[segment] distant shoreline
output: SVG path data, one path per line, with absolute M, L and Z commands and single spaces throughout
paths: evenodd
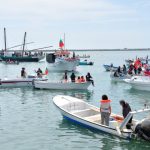
M 146 48 L 148 49 L 70 49 L 70 51 L 150 51 L 150 48 Z
M 81 52 L 84 51 L 84 52 L 88 51 L 86 52 L 91 51 L 98 51 L 100 52 L 105 51 L 109 51 L 107 52 L 111 51 L 115 51 L 113 52 L 117 51 L 121 51 L 119 52 L 124 51 L 129 51 L 127 52 L 134 51 L 150 51 L 150 48 L 139 48 L 129 49 L 123 48 L 125 49 L 66 49 L 70 51 L 74 51 L 78 52 L 77 51 Z M 34 49 L 36 50 L 24 50 L 28 52 L 29 51 L 38 51 L 49 52 L 53 52 L 59 49 L 44 50 L 38 50 Z M 7 50 L 7 52 L 12 52 L 17 51 L 15 52 L 19 51 L 23 51 L 21 50 Z

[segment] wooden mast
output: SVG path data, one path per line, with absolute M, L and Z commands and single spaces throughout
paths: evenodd
M 6 52 L 7 48 L 6 43 L 6 28 L 4 28 L 4 43 L 5 47 L 4 51 Z
M 26 41 L 26 33 L 25 31 L 24 38 L 23 45 L 22 56 L 22 58 L 24 53 L 25 47 L 26 42 L 25 44 Z

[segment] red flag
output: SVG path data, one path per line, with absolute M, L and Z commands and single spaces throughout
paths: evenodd
M 64 47 L 64 44 L 62 39 L 60 39 L 59 43 L 59 47 L 62 48 Z
M 48 69 L 46 67 L 45 74 L 46 75 L 48 75 Z

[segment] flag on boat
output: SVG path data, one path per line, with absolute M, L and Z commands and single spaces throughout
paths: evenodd
M 46 68 L 45 73 L 45 75 L 48 75 L 48 68 Z
M 59 43 L 59 47 L 62 48 L 64 47 L 64 43 L 62 39 L 60 39 Z

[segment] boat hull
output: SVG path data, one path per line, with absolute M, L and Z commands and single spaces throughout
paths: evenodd
M 70 90 L 85 90 L 90 86 L 91 82 L 81 83 L 64 82 L 60 83 L 62 82 L 49 82 L 35 81 L 34 83 L 34 87 L 39 89 L 43 89 L 58 90 L 67 90 L 65 89 Z
M 125 82 L 125 79 L 130 79 L 131 77 L 126 75 L 117 77 L 113 77 L 115 76 L 112 74 L 110 75 L 111 81 L 116 82 Z
M 125 79 L 124 81 L 132 86 L 133 90 L 134 89 L 145 91 L 150 91 L 150 77 L 148 76 L 135 76 L 130 79 Z
M 80 61 L 71 61 L 73 62 L 69 61 L 59 61 L 57 62 L 48 64 L 48 67 L 49 71 L 63 71 L 61 72 L 68 71 L 75 71 L 77 66 L 78 66 L 79 62 Z
M 8 60 L 22 62 L 37 62 L 45 58 L 45 56 L 43 56 L 31 57 L 32 56 L 24 57 L 26 56 L 22 57 L 8 56 L 1 56 L 2 61 L 7 61 Z
M 40 79 L 26 78 L 25 79 L 21 78 L 19 79 L 8 79 L 0 80 L 0 88 L 13 88 L 28 87 L 33 87 L 33 81 L 36 80 L 43 80 L 44 81 L 48 79 L 42 79 L 38 78 Z
M 125 82 L 129 83 L 132 87 L 134 89 L 145 91 L 150 91 L 150 81 L 149 83 L 149 84 L 148 84 L 137 82 L 132 81 L 125 79 Z
M 95 63 L 91 62 L 79 62 L 79 65 L 93 65 Z

